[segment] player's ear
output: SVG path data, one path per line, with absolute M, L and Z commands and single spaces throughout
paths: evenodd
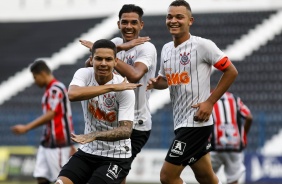
M 89 63 L 88 67 L 91 66 L 93 66 L 93 60 L 92 62 L 93 57 L 91 56 L 90 56 L 88 61 Z
M 143 29 L 144 25 L 144 21 L 141 21 L 140 26 L 141 24 L 141 29 Z
M 114 67 L 117 66 L 118 58 L 116 56 L 115 61 Z
M 120 21 L 117 21 L 118 29 L 120 29 Z
M 189 20 L 189 24 L 191 27 L 192 23 L 193 25 L 194 19 L 192 16 Z

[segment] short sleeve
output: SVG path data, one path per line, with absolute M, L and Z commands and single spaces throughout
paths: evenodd
M 57 86 L 53 86 L 48 90 L 49 96 L 47 100 L 47 105 L 48 103 L 47 110 L 51 110 L 55 112 L 56 112 L 60 111 L 61 101 L 63 100 L 64 96 L 64 95 L 60 88 L 56 87 Z
M 136 59 L 135 62 L 140 62 L 144 63 L 147 67 L 148 69 L 152 66 L 156 59 L 157 53 L 155 46 L 149 42 L 145 42 L 144 44 L 138 46 L 136 46 L 140 48 Z
M 211 65 L 215 65 L 218 62 L 225 57 L 226 57 L 226 54 L 221 51 L 216 45 L 213 41 L 207 39 L 203 39 L 201 44 L 203 56 L 203 60 L 211 64 Z
M 164 69 L 164 57 L 165 45 L 162 49 L 161 53 L 160 62 L 160 71 L 159 69 L 158 75 L 162 76 L 162 77 L 166 78 L 165 72 Z
M 89 68 L 81 68 L 76 71 L 70 84 L 71 87 L 71 85 L 82 86 L 87 86 L 89 83 L 89 79 L 91 78 L 92 72 L 90 72 L 94 69 L 91 67 L 87 67 Z
M 242 101 L 238 96 L 237 102 L 239 111 L 241 115 L 241 116 L 245 117 L 249 115 L 250 114 L 250 110 L 249 109 Z
M 135 99 L 135 95 L 133 90 L 126 90 L 117 93 L 117 99 L 119 104 L 118 115 L 118 121 L 126 120 L 131 121 L 135 120 L 134 119 L 134 113 Z

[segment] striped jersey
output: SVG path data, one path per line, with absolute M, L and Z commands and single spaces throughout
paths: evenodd
M 118 127 L 119 125 L 118 121 L 126 120 L 133 121 L 134 115 L 134 109 L 135 99 L 133 90 L 124 90 L 126 91 L 112 92 L 106 93 L 95 97 L 88 100 L 81 101 L 84 117 L 85 124 L 85 128 L 84 133 L 87 134 L 91 132 L 100 131 L 105 131 L 114 129 Z M 118 158 L 127 158 L 131 157 L 131 143 L 130 139 L 123 139 L 125 140 L 113 141 L 104 141 L 96 140 L 92 142 L 81 145 L 80 149 L 85 152 L 90 154 L 107 157 Z M 76 71 L 70 85 L 85 86 L 99 86 L 98 82 L 95 80 L 95 76 L 93 67 L 86 68 L 82 68 Z M 114 74 L 112 80 L 105 84 L 115 84 L 123 82 L 124 79 L 121 76 Z
M 146 90 L 147 83 L 149 79 L 155 77 L 156 68 L 157 60 L 157 52 L 155 46 L 149 42 L 144 43 L 136 46 L 126 51 L 121 51 L 117 53 L 117 58 L 132 66 L 133 66 L 135 62 L 141 62 L 148 67 L 148 72 L 143 76 L 138 83 L 144 84 L 142 86 L 137 88 L 134 90 L 135 94 L 135 103 L 134 124 L 133 129 L 141 131 L 146 131 L 151 130 L 152 125 L 150 109 L 149 108 L 149 104 L 150 90 Z M 118 37 L 111 40 L 117 45 L 123 44 L 123 39 Z
M 242 102 L 240 98 L 233 95 L 232 93 L 226 92 L 216 103 L 213 108 L 214 130 L 212 135 L 212 144 L 214 149 L 218 151 L 222 150 L 227 151 L 241 151 L 245 147 L 247 143 L 246 134 L 244 130 L 244 122 L 241 121 L 250 114 L 250 111 L 246 105 Z
M 199 127 L 211 125 L 214 123 L 211 117 L 207 122 L 202 122 L 194 121 L 193 118 L 197 110 L 191 106 L 198 103 L 206 101 L 210 94 L 210 77 L 213 66 L 227 56 L 210 40 L 191 35 L 190 38 L 176 47 L 174 47 L 174 42 L 170 42 L 164 45 L 161 52 L 161 63 L 159 75 L 166 79 L 169 87 L 171 101 L 173 107 L 174 129 L 175 130 L 181 127 Z M 221 65 L 226 65 L 226 59 L 225 62 Z
M 48 85 L 42 98 L 42 106 L 44 115 L 47 111 L 51 110 L 55 112 L 55 117 L 49 122 L 44 126 L 44 131 L 41 143 L 42 146 L 51 148 L 62 147 L 68 146 L 72 144 L 72 142 L 70 138 L 70 134 L 74 132 L 73 125 L 71 108 L 69 98 L 68 100 L 67 90 L 64 84 L 60 82 L 55 79 L 53 79 Z

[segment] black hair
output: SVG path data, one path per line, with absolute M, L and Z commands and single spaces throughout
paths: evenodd
M 121 19 L 122 14 L 125 13 L 129 13 L 133 12 L 138 14 L 141 21 L 141 19 L 144 13 L 142 8 L 133 4 L 126 4 L 124 5 L 123 6 L 119 12 L 119 19 Z
M 190 11 L 191 12 L 192 12 L 191 8 L 189 4 L 189 3 L 184 0 L 175 0 L 168 6 L 182 6 L 186 7 L 186 9 Z
M 117 51 L 116 46 L 112 41 L 106 39 L 102 39 L 95 41 L 95 43 L 93 45 L 91 51 L 92 49 L 92 58 L 94 54 L 96 50 L 96 49 L 101 48 L 105 48 L 112 49 L 114 52 L 114 57 L 116 57 L 116 55 Z
M 41 60 L 37 60 L 33 62 L 30 67 L 30 71 L 35 74 L 38 74 L 42 72 L 43 71 L 49 74 L 51 74 L 51 70 L 50 69 L 45 62 L 46 61 Z

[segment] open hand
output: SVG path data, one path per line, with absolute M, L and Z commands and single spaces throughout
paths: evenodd
M 93 44 L 93 43 L 89 41 L 85 40 L 79 40 L 82 45 L 90 49 L 91 51 Z

